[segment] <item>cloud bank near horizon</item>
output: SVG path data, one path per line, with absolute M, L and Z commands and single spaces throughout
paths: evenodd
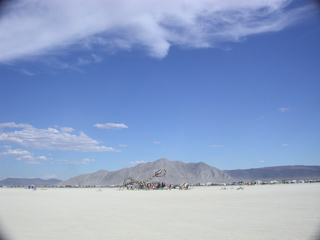
M 46 1 L 36 0 L 26 1 L 16 0 L 7 5 L 0 19 L 0 62 L 9 63 L 18 60 L 23 60 L 50 54 L 66 54 L 70 51 L 83 50 L 91 51 L 96 50 L 108 52 L 123 50 L 143 49 L 149 56 L 160 59 L 166 56 L 171 46 L 178 46 L 184 48 L 201 48 L 216 47 L 225 42 L 238 42 L 253 34 L 279 31 L 305 16 L 313 7 L 308 5 L 296 8 L 289 7 L 292 0 L 267 0 L 262 1 L 250 0 L 243 1 L 233 0 L 179 0 L 173 1 L 139 0 L 135 1 L 125 0 L 118 1 L 104 0 L 93 0 L 89 2 L 82 0 L 50 0 Z
M 74 130 L 71 128 L 61 128 L 60 132 L 57 128 L 38 129 L 28 124 L 17 124 L 13 122 L 8 123 L 0 123 L 0 143 L 1 142 L 16 144 L 21 146 L 36 149 L 55 150 L 66 151 L 89 152 L 102 152 L 111 151 L 118 152 L 120 151 L 111 147 L 101 146 L 99 142 L 80 132 L 79 135 L 71 134 L 69 132 Z M 6 128 L 22 128 L 21 130 L 13 131 L 7 131 L 1 130 Z

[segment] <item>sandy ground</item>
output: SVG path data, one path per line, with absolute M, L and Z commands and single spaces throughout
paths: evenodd
M 0 188 L 0 223 L 2 231 L 9 240 L 58 240 L 76 240 L 125 239 L 138 240 L 151 239 L 155 240 L 160 239 L 233 239 L 255 239 L 277 239 L 286 240 L 319 239 L 320 229 L 320 183 L 313 183 L 309 184 L 271 185 L 261 186 L 248 186 L 243 190 L 237 190 L 228 186 L 226 190 L 221 190 L 221 187 L 198 187 L 185 191 L 176 190 L 138 191 L 120 191 L 116 189 L 75 189 L 57 189 L 37 190 Z

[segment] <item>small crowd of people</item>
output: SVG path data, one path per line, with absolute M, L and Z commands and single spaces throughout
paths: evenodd
M 180 185 L 178 184 L 174 185 L 170 184 L 168 185 L 163 182 L 147 183 L 142 182 L 138 184 L 127 185 L 127 190 L 143 189 L 144 190 L 153 190 L 166 189 L 170 190 L 174 188 L 174 189 L 185 190 L 189 189 L 189 185 L 190 184 L 186 183 Z

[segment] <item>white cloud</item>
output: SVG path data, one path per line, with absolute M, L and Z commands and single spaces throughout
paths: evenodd
M 260 160 L 260 163 L 264 163 L 264 160 Z
M 103 59 L 103 58 L 97 55 L 93 54 L 89 55 L 91 56 L 83 56 L 78 58 L 76 64 L 74 65 L 79 66 L 81 66 L 88 65 L 92 63 L 97 63 L 102 61 Z M 79 70 L 81 71 L 80 68 Z
M 42 163 L 35 161 L 31 160 L 31 161 L 24 162 L 27 164 L 39 165 Z
M 127 147 L 127 145 L 121 144 L 120 143 L 119 147 Z
M 215 148 L 220 148 L 224 146 L 222 145 L 210 145 L 210 147 Z
M 7 149 L 7 151 L 5 152 L 0 152 L 0 158 L 1 156 L 10 157 L 16 157 L 15 159 L 19 161 L 25 161 L 25 163 L 30 164 L 39 164 L 41 163 L 34 160 L 38 160 L 42 161 L 46 160 L 50 160 L 44 156 L 39 156 L 35 157 L 34 154 L 26 150 L 18 149 Z
M 20 69 L 20 72 L 26 75 L 31 76 L 35 76 L 36 74 L 29 71 L 25 69 Z
M 94 159 L 90 159 L 86 158 L 87 159 L 83 159 L 80 161 L 68 161 L 67 159 L 66 163 L 74 165 L 83 164 L 89 164 L 91 162 L 95 162 L 95 160 Z
M 33 161 L 34 161 L 35 158 L 33 156 L 29 155 L 24 155 L 18 158 L 15 159 L 20 160 L 30 161 L 28 162 Z
M 11 2 L 2 16 L 0 22 L 0 62 L 5 62 L 49 54 L 60 50 L 67 51 L 66 47 L 72 47 L 72 51 L 78 48 L 89 50 L 99 50 L 103 48 L 109 51 L 116 51 L 120 49 L 129 50 L 135 47 L 141 47 L 146 50 L 149 55 L 158 58 L 162 58 L 166 56 L 171 46 L 199 48 L 215 47 L 222 42 L 236 42 L 250 35 L 262 33 L 279 31 L 303 17 L 308 16 L 308 12 L 314 8 L 312 6 L 294 7 L 287 7 L 294 0 L 247 0 L 243 1 L 235 0 L 164 0 L 160 1 L 154 0 L 138 0 L 134 1 L 128 0 L 119 1 L 103 0 L 91 0 L 89 4 L 85 0 L 51 1 L 35 0 L 29 1 L 17 0 Z M 91 55 L 97 62 L 101 59 Z
M 98 56 L 94 54 L 91 54 L 91 55 L 93 58 L 95 62 L 101 62 L 103 60 L 102 57 Z
M 281 112 L 285 112 L 289 111 L 289 108 L 279 108 L 280 113 Z
M 36 149 L 57 150 L 67 151 L 90 152 L 120 151 L 109 147 L 103 146 L 99 146 L 100 143 L 92 139 L 83 133 L 82 132 L 78 135 L 73 135 L 69 133 L 58 130 L 54 128 L 40 129 L 35 128 L 29 125 L 10 123 L 10 127 L 20 127 L 24 126 L 26 127 L 19 131 L 5 132 L 0 133 L 0 141 L 12 143 L 17 144 L 22 146 Z M 2 123 L 0 126 L 7 126 L 7 123 Z
M 66 162 L 71 165 L 76 165 L 81 164 L 81 162 L 73 161 L 68 162 L 70 161 Z
M 2 148 L 11 148 L 11 146 L 9 145 L 6 145 L 2 146 Z
M 93 126 L 101 129 L 118 129 L 127 128 L 129 127 L 122 123 L 119 124 L 115 123 L 106 123 L 104 124 L 96 124 Z
M 157 144 L 162 144 L 158 141 L 155 141 L 152 143 Z
M 64 162 L 67 163 L 68 161 L 69 160 L 60 159 L 56 161 L 60 162 Z
M 23 155 L 26 156 L 30 156 L 34 154 L 30 152 L 25 150 L 19 149 L 7 149 L 7 152 L 2 152 L 1 151 L 0 156 L 2 155 L 3 156 L 19 156 Z
M 7 123 L 0 123 L 0 128 L 27 128 L 32 127 L 31 125 L 27 124 L 17 124 L 13 122 L 9 122 Z
M 69 127 L 60 127 L 60 130 L 63 132 L 72 132 L 75 130 L 73 128 Z
M 145 163 L 144 161 L 137 161 L 133 162 L 129 162 L 130 165 L 135 165 Z
M 45 176 L 45 179 L 50 179 L 57 178 L 56 174 L 49 174 Z
M 85 158 L 87 159 L 83 159 L 81 160 L 82 164 L 87 164 L 91 162 L 95 162 L 95 160 L 93 159 Z

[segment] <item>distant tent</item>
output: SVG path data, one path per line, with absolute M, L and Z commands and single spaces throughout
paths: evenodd
M 31 184 L 29 187 L 29 189 L 35 189 L 35 185 Z

